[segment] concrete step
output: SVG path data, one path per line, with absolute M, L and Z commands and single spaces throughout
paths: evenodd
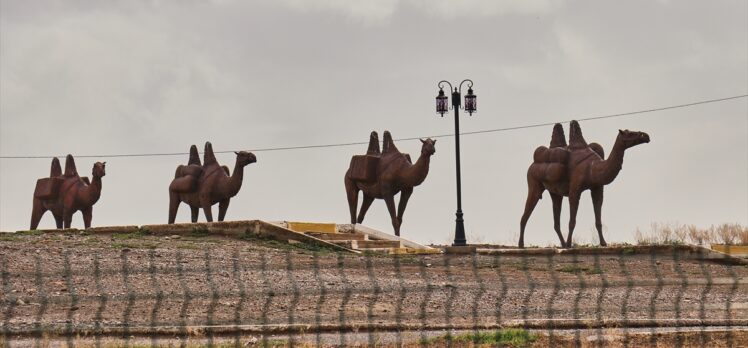
M 354 250 L 358 250 L 358 242 L 360 242 L 361 241 L 351 240 L 328 240 L 327 242 L 346 248 Z
M 395 248 L 399 249 L 402 248 L 400 241 L 370 240 L 331 240 L 327 242 L 329 242 L 346 248 L 357 250 L 382 251 L 380 249 L 390 249 Z
M 404 247 L 402 248 L 372 248 L 364 249 L 361 251 L 380 253 L 394 255 L 417 255 L 438 254 L 442 253 L 438 250 L 415 249 Z
M 364 234 L 356 233 L 336 233 L 314 232 L 304 232 L 305 234 L 321 239 L 329 241 L 339 241 L 352 240 L 361 241 L 368 240 L 368 236 Z
M 365 240 L 363 241 L 357 241 L 357 249 L 372 249 L 393 248 L 401 248 L 403 244 L 399 241 L 385 240 Z

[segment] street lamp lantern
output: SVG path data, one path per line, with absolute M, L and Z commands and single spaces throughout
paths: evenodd
M 468 91 L 465 97 L 465 103 L 464 108 L 471 116 L 477 109 L 477 101 L 472 89 L 473 83 L 471 80 L 467 79 L 461 82 L 458 87 L 453 88 L 451 84 L 447 81 L 443 80 L 438 83 L 439 93 L 436 99 L 437 112 L 443 116 L 449 109 L 448 98 L 443 91 L 444 85 L 449 85 L 450 91 L 452 91 L 452 105 L 455 115 L 455 136 L 456 158 L 456 177 L 457 199 L 456 221 L 455 236 L 453 246 L 467 246 L 466 241 L 463 214 L 461 207 L 461 182 L 459 128 L 459 111 L 461 108 L 461 89 L 463 84 L 467 82 Z
M 477 100 L 476 96 L 473 92 L 472 88 L 469 88 L 466 96 L 465 97 L 465 105 L 464 107 L 466 112 L 468 112 L 471 116 L 477 109 Z
M 448 112 L 448 98 L 445 94 L 443 90 L 443 89 L 440 88 L 438 96 L 436 98 L 436 112 L 440 114 L 441 114 L 442 118 L 444 114 Z

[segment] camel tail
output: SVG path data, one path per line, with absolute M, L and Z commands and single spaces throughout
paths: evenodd
M 205 143 L 204 158 L 204 166 L 212 165 L 213 164 L 217 164 L 217 160 L 214 154 L 213 147 L 212 149 L 212 145 L 209 141 Z
M 62 175 L 62 171 L 60 162 L 58 158 L 54 157 L 51 162 L 50 177 L 57 177 Z
M 69 153 L 66 158 L 65 169 L 64 175 L 67 176 L 76 176 L 78 175 L 75 162 L 73 156 Z
M 188 165 L 196 165 L 201 166 L 201 162 L 199 156 L 198 150 L 195 144 L 190 147 L 190 151 Z

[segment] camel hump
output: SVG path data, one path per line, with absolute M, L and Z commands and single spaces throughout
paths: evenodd
M 78 176 L 78 174 L 73 156 L 69 153 L 66 158 L 65 168 L 64 175 L 67 176 Z
M 596 153 L 600 156 L 601 159 L 605 159 L 605 155 L 603 147 L 599 144 L 594 142 L 589 144 L 589 148 L 590 148 Z
M 556 123 L 554 126 L 550 143 L 550 148 L 562 147 L 566 147 L 567 144 L 563 127 L 560 123 Z
M 191 176 L 195 178 L 199 178 L 202 174 L 203 170 L 202 166 L 196 165 L 179 165 L 176 170 L 175 175 L 175 179 L 187 176 Z
M 372 131 L 370 135 L 370 139 L 369 144 L 366 155 L 379 155 L 381 154 L 378 134 L 376 131 Z
M 57 177 L 62 175 L 62 171 L 60 162 L 58 158 L 54 157 L 52 160 L 51 164 L 50 173 L 50 177 Z
M 209 141 L 205 143 L 204 158 L 204 166 L 208 166 L 210 165 L 217 164 L 217 161 L 213 150 L 212 145 Z
M 533 159 L 534 163 L 544 163 L 548 162 L 548 148 L 545 146 L 540 146 L 535 149 L 533 156 Z
M 189 158 L 188 163 L 188 165 L 196 165 L 200 166 L 201 164 L 197 147 L 193 144 L 190 148 Z
M 569 147 L 573 149 L 583 148 L 588 147 L 588 145 L 583 136 L 579 123 L 574 119 L 570 124 Z
M 564 165 L 568 162 L 569 156 L 569 151 L 565 148 L 561 147 L 555 148 L 548 148 L 544 146 L 540 146 L 534 151 L 533 159 L 535 163 L 559 163 Z
M 395 145 L 392 137 L 390 132 L 386 130 L 384 133 L 383 146 L 382 152 L 383 154 L 393 152 L 399 152 L 399 151 Z

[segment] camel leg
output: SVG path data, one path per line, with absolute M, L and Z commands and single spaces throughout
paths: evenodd
M 83 216 L 84 224 L 84 226 L 86 229 L 90 228 L 91 224 L 92 216 L 92 207 L 87 207 L 89 208 L 84 209 L 81 211 Z
M 569 227 L 569 231 L 567 239 L 567 247 L 572 248 L 572 238 L 576 223 L 576 219 L 580 198 L 581 193 L 576 190 L 570 189 L 569 196 L 570 214 Z
M 562 208 L 562 204 L 563 196 L 550 193 L 552 199 L 553 205 L 554 229 L 558 236 L 562 247 L 563 248 L 567 247 L 565 240 L 560 228 L 560 217 Z
M 69 229 L 71 225 L 72 220 L 72 216 L 74 212 L 71 209 L 63 208 L 63 228 L 65 229 Z
M 603 202 L 603 192 L 605 188 L 601 187 L 591 189 L 591 195 L 594 209 L 595 219 L 595 225 L 599 236 L 600 246 L 608 246 L 603 236 L 602 229 L 601 214 L 601 210 Z
M 62 215 L 58 214 L 57 214 L 53 212 L 53 216 L 55 220 L 57 229 L 62 229 L 63 227 L 63 219 Z
M 207 222 L 211 222 L 213 221 L 211 207 L 211 203 L 209 197 L 201 197 L 200 200 L 201 206 L 204 212 L 205 217 Z
M 347 196 L 351 219 L 351 223 L 354 224 L 357 222 L 356 212 L 358 203 L 358 189 L 355 184 L 347 175 L 344 180 L 345 181 L 345 185 Z
M 36 198 L 33 199 L 32 216 L 31 214 L 30 230 L 34 230 L 37 229 L 39 223 L 43 215 L 46 211 L 40 199 Z
M 364 194 L 361 209 L 358 215 L 357 222 L 357 223 L 361 224 L 364 220 L 364 218 L 367 212 L 374 200 L 374 197 Z
M 180 202 L 178 195 L 178 194 L 170 191 L 169 194 L 169 209 L 168 224 L 174 224 L 175 220 L 178 210 Z
M 402 225 L 402 221 L 404 213 L 405 210 L 408 203 L 408 201 L 413 191 L 413 188 L 403 188 L 400 194 L 400 198 L 398 206 L 398 212 L 397 216 L 399 224 Z
M 198 221 L 199 211 L 199 207 L 194 207 L 190 206 L 191 212 L 191 221 L 192 223 L 196 223 Z
M 528 194 L 527 198 L 524 212 L 521 219 L 520 226 L 520 235 L 518 245 L 522 249 L 524 246 L 524 234 L 526 225 L 538 201 L 542 198 L 542 194 L 544 190 L 543 185 L 539 182 L 529 177 L 528 178 Z
M 229 205 L 230 199 L 228 198 L 224 200 L 219 202 L 219 212 L 218 221 L 224 221 L 224 218 Z
M 389 190 L 385 191 L 383 189 L 383 196 L 389 212 L 396 237 L 400 235 L 400 224 L 396 214 L 396 209 L 394 199 L 394 195 Z

